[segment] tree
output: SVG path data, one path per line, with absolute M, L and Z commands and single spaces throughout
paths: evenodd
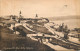
M 64 28 L 64 23 L 61 23 L 63 24 L 59 26 L 59 31 L 62 32 L 63 32 Z
M 69 38 L 68 35 L 70 31 L 71 30 L 65 30 L 64 33 L 64 38 L 67 39 Z
M 69 38 L 68 35 L 70 31 L 71 30 L 69 30 L 67 25 L 65 25 L 63 29 L 64 34 L 64 38 L 67 39 Z
M 3 21 L 3 26 L 4 28 L 4 24 L 5 24 Z
M 67 25 L 63 28 L 66 30 L 68 30 L 68 26 Z

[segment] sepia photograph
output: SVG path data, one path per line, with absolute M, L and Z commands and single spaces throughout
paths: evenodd
M 80 0 L 0 0 L 0 51 L 80 51 Z

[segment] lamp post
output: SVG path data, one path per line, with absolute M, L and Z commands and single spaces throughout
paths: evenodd
M 15 24 L 14 22 L 13 27 L 14 25 L 13 29 L 16 35 L 16 31 Z
M 79 42 L 80 40 L 80 34 L 79 32 L 78 36 Z
M 0 42 L 1 40 L 1 28 L 0 30 Z

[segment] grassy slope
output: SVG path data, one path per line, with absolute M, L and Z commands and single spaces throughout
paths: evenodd
M 35 24 L 36 25 L 31 25 L 34 27 L 32 28 L 28 27 L 31 29 L 35 31 L 40 32 L 46 34 L 53 35 L 48 29 L 43 26 L 39 26 Z
M 29 37 L 21 38 L 19 35 L 11 34 L 10 30 L 6 28 L 4 28 L 0 26 L 0 32 L 1 30 L 0 35 L 4 34 L 1 40 L 0 41 L 0 49 L 3 49 L 5 47 L 11 47 L 9 48 L 14 47 L 30 47 L 34 49 L 30 50 L 31 51 L 54 51 L 54 50 L 47 46 L 43 44 L 36 41 L 30 39 Z M 4 31 L 3 32 L 3 30 L 4 30 Z M 5 38 L 5 36 L 6 36 L 6 37 Z M 17 38 L 18 37 L 20 38 Z M 19 49 L 19 51 L 20 51 L 20 50 Z

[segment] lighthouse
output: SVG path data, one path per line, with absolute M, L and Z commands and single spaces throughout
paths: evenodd
M 37 13 L 35 17 L 38 17 Z
M 22 13 L 20 10 L 19 14 L 19 18 L 18 22 L 20 23 L 23 18 Z

